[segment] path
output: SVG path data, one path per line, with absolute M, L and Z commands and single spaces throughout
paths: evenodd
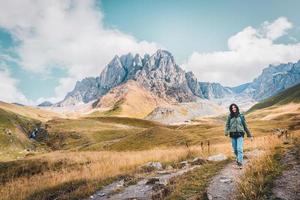
M 238 178 L 243 174 L 244 170 L 245 169 L 237 169 L 232 166 L 236 163 L 232 162 L 227 165 L 214 177 L 210 183 L 208 188 L 207 189 L 207 196 L 209 200 L 227 200 L 234 199 L 234 196 L 236 189 Z M 249 152 L 245 152 L 245 157 L 250 158 L 258 156 L 262 151 L 256 150 Z M 245 165 L 247 165 L 248 159 L 244 159 Z
M 292 149 L 287 152 L 284 157 L 282 161 L 282 162 L 287 168 L 287 169 L 283 171 L 281 176 L 277 179 L 276 179 L 274 183 L 274 187 L 272 190 L 274 198 L 274 199 L 289 200 L 300 200 L 300 164 L 299 159 L 297 162 L 296 149 Z
M 188 166 L 182 169 L 176 170 L 169 170 L 157 171 L 156 175 L 151 177 L 144 178 L 140 180 L 135 184 L 128 186 L 124 185 L 124 180 L 118 181 L 106 186 L 95 194 L 90 197 L 89 200 L 116 200 L 133 199 L 140 200 L 159 199 L 163 199 L 166 195 L 168 191 L 165 186 L 168 184 L 170 179 L 174 177 L 179 176 L 185 173 L 201 166 L 202 165 L 197 165 L 193 166 Z

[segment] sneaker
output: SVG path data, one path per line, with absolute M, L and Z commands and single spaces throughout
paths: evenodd
M 237 161 L 237 165 L 239 169 L 242 169 L 243 168 L 243 164 Z

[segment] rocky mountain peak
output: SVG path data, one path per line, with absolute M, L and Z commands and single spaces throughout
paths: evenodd
M 63 106 L 69 104 L 73 105 L 77 102 L 81 102 L 85 103 L 100 98 L 113 88 L 130 80 L 134 80 L 149 91 L 161 98 L 176 102 L 193 102 L 197 100 L 197 98 L 204 98 L 204 93 L 208 96 L 215 96 L 219 97 L 223 96 L 222 86 L 216 85 L 210 85 L 202 88 L 192 71 L 187 73 L 177 65 L 174 58 L 170 52 L 159 49 L 151 56 L 145 54 L 143 58 L 138 54 L 134 55 L 130 53 L 120 56 L 116 55 L 102 71 L 99 77 L 93 78 L 87 78 L 77 82 L 73 91 L 67 94 L 66 98 L 59 104 Z M 218 90 L 214 88 L 218 86 Z M 219 94 L 214 94 L 215 91 Z
M 255 100 L 260 101 L 271 96 L 300 82 L 300 60 L 296 63 L 292 63 L 290 62 L 286 64 L 273 65 L 269 65 L 267 68 L 263 69 L 261 74 L 256 78 L 248 85 L 246 86 L 242 92 L 254 98 Z
M 162 69 L 165 68 L 175 67 L 176 65 L 174 58 L 171 53 L 165 50 L 157 50 L 156 53 L 153 54 L 146 63 L 146 66 L 151 70 L 153 70 L 158 68 Z
M 119 56 L 117 55 L 114 56 L 114 57 L 107 66 L 112 66 L 113 67 L 118 66 L 122 66 L 122 64 Z
M 129 66 L 133 65 L 134 59 L 133 55 L 131 54 L 133 53 L 129 53 L 126 55 L 124 55 L 120 57 L 120 59 L 122 66 Z
M 138 66 L 142 66 L 143 64 L 142 57 L 138 54 L 136 54 L 134 58 L 134 65 Z

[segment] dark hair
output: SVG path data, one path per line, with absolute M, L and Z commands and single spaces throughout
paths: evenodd
M 232 103 L 229 107 L 230 114 L 230 118 L 236 117 L 239 116 L 240 112 L 239 111 L 239 107 L 234 103 Z M 237 111 L 236 113 L 233 112 L 232 107 L 233 106 L 235 106 Z

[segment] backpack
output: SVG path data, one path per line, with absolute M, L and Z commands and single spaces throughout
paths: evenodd
M 239 115 L 239 116 L 241 120 L 243 126 L 246 131 L 246 128 L 244 127 L 246 127 L 244 115 L 242 114 Z
M 244 132 L 230 132 L 230 135 L 229 136 L 233 138 L 244 137 Z M 244 115 L 240 114 L 239 116 L 241 120 L 243 126 L 246 131 L 246 129 L 245 120 Z

